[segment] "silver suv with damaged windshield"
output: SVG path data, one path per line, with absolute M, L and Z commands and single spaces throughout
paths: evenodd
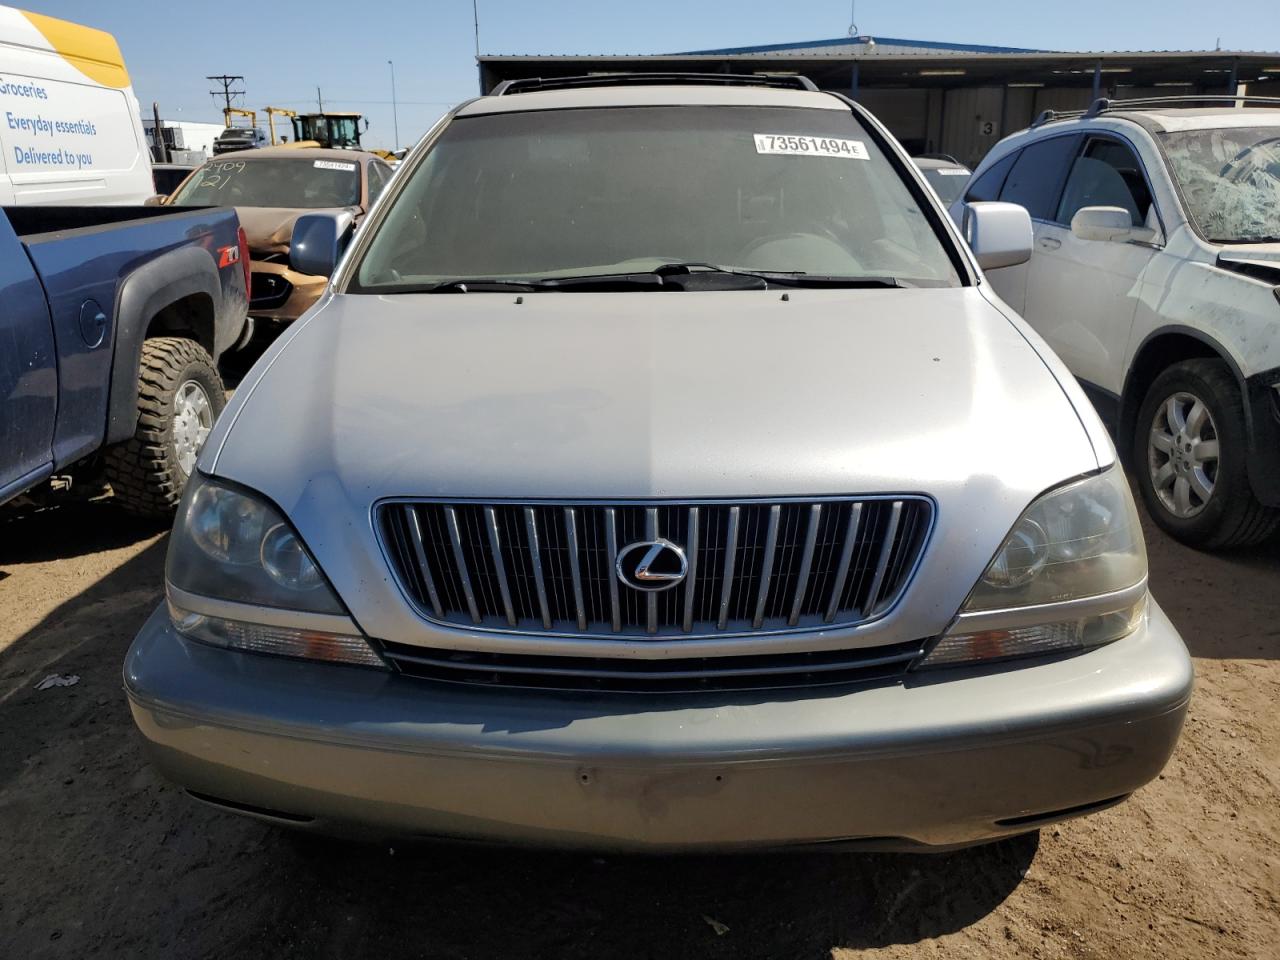
M 1025 206 L 1034 222 L 1035 242 L 1031 262 L 989 272 L 992 286 L 1060 355 L 1114 429 L 1122 457 L 1128 455 L 1151 516 L 1168 533 L 1200 548 L 1235 547 L 1264 541 L 1280 530 L 1280 98 L 1188 96 L 1096 102 L 1086 111 L 1043 114 L 1031 128 L 1000 141 L 982 162 L 953 212 L 963 217 L 963 203 L 996 199 Z
M 1031 226 L 1021 207 L 975 203 L 965 244 L 905 152 L 864 108 L 799 79 L 720 76 L 519 81 L 455 109 L 417 146 L 351 243 L 337 220 L 314 214 L 298 221 L 291 256 L 301 272 L 333 274 L 328 292 L 252 369 L 203 450 L 170 539 L 165 603 L 141 629 L 124 668 L 133 714 L 158 769 L 208 804 L 298 828 L 491 839 L 598 848 L 676 849 L 829 844 L 930 850 L 987 841 L 1109 806 L 1157 776 L 1178 739 L 1193 677 L 1181 638 L 1148 594 L 1146 554 L 1132 498 L 1105 431 L 1066 368 L 986 284 L 981 269 L 1027 259 Z

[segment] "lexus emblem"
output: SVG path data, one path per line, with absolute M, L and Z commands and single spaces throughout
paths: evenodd
M 648 592 L 657 592 L 675 587 L 686 578 L 688 571 L 688 560 L 683 548 L 663 538 L 633 543 L 623 548 L 617 556 L 616 569 L 618 579 L 624 584 L 637 590 Z

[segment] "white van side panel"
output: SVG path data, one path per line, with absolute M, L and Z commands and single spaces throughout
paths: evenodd
M 149 156 L 138 107 L 122 64 L 102 69 L 78 50 L 60 52 L 25 13 L 0 6 L 0 202 L 21 205 L 105 205 L 140 204 L 154 193 Z M 107 35 L 85 30 L 91 40 Z M 65 24 L 72 36 L 77 35 L 75 25 Z M 92 73 L 113 82 L 100 82 Z

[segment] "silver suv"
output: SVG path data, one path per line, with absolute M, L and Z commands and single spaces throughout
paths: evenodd
M 967 186 L 965 201 L 1009 201 L 1025 206 L 1034 222 L 1035 244 L 1031 263 L 989 272 L 992 286 L 1060 355 L 1116 432 L 1118 447 L 1131 457 L 1137 482 L 1152 517 L 1167 533 L 1203 549 L 1263 542 L 1280 530 L 1280 190 L 1280 99 L 1193 96 L 1097 102 L 1086 111 L 1043 114 L 1033 126 L 993 146 Z M 962 217 L 963 199 L 953 212 Z
M 334 269 L 348 224 L 322 213 L 298 221 L 290 254 L 301 273 L 333 273 L 329 291 L 252 369 L 204 448 L 169 542 L 166 604 L 146 623 L 128 655 L 124 676 L 136 721 L 160 770 L 208 804 L 291 826 L 626 848 L 705 848 L 822 843 L 936 849 L 1001 837 L 1114 804 L 1158 774 L 1177 741 L 1193 680 L 1184 644 L 1147 592 L 1146 554 L 1132 499 L 1104 429 L 1065 368 L 985 284 L 980 267 L 1026 261 L 1031 237 L 1026 210 L 999 202 L 972 208 L 966 246 L 903 150 L 864 108 L 797 79 L 613 77 L 516 83 L 455 109 L 416 147 Z

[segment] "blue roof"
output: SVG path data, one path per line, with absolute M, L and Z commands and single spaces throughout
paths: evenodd
M 1012 53 L 1044 53 L 1053 52 L 1034 48 L 1023 48 L 988 45 L 913 40 L 875 36 L 858 36 L 822 40 L 688 51 L 682 51 L 687 55 L 722 55 L 768 53 L 793 50 L 797 52 L 812 48 L 839 46 L 862 46 L 871 41 L 878 45 L 889 46 L 914 47 L 923 49 L 973 53 L 1007 54 Z

